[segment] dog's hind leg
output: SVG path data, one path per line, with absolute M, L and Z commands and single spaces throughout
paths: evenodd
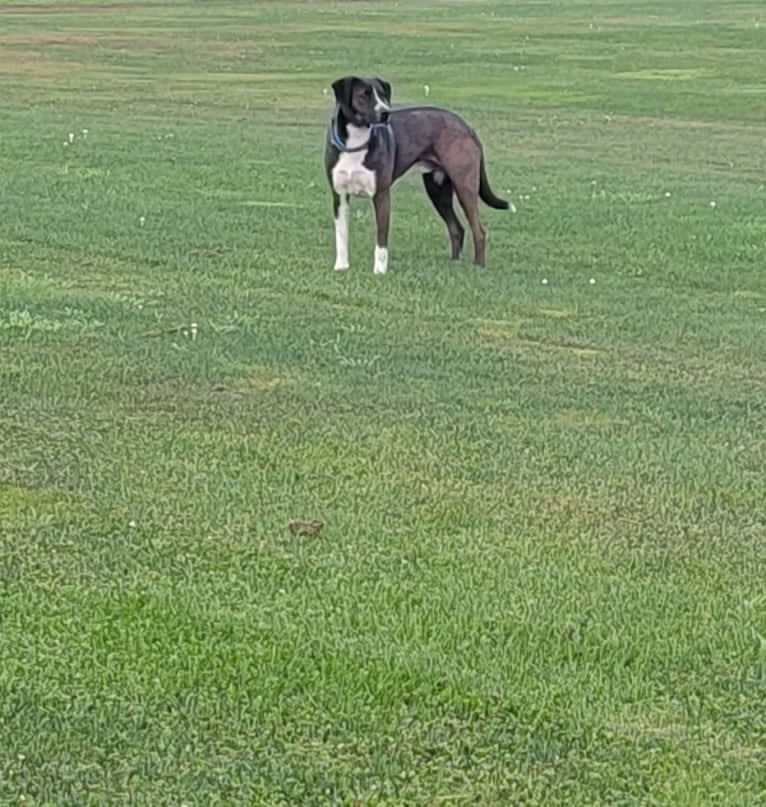
M 459 258 L 462 252 L 464 241 L 465 231 L 455 212 L 453 203 L 454 195 L 454 189 L 451 180 L 444 175 L 441 183 L 437 181 L 436 172 L 431 172 L 423 175 L 424 186 L 429 197 L 437 212 L 446 223 L 451 243 L 451 255 L 453 259 Z
M 349 198 L 347 194 L 339 195 L 335 193 L 333 195 L 333 207 L 335 228 L 336 244 L 336 259 L 334 269 L 337 271 L 343 271 L 349 269 Z
M 478 193 L 478 174 L 475 183 L 466 181 L 456 186 L 456 192 L 471 229 L 474 243 L 474 264 L 483 267 L 486 262 L 486 237 L 484 228 L 480 220 L 478 209 L 479 198 Z

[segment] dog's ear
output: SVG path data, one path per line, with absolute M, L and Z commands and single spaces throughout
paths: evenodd
M 384 80 L 377 76 L 376 80 L 380 85 L 384 93 L 385 99 L 391 104 L 391 98 L 392 88 L 390 83 Z
M 348 108 L 351 106 L 351 97 L 354 85 L 359 79 L 354 76 L 348 76 L 334 81 L 332 85 L 337 103 Z

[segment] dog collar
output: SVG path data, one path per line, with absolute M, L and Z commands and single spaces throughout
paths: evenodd
M 358 146 L 352 147 L 348 147 L 341 138 L 337 130 L 336 120 L 333 119 L 331 127 L 330 140 L 332 144 L 338 151 L 346 153 L 353 153 L 365 150 L 370 144 L 374 129 L 386 125 L 384 124 L 373 124 L 370 128 L 368 140 L 364 143 Z

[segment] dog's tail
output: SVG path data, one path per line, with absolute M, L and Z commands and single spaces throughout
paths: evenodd
M 491 189 L 486 171 L 484 156 L 482 154 L 480 166 L 480 181 L 479 194 L 481 199 L 489 206 L 495 209 L 507 210 L 510 206 L 509 202 L 496 196 Z

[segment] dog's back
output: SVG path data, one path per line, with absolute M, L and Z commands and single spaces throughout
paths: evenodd
M 394 178 L 397 178 L 415 164 L 432 158 L 440 163 L 445 156 L 449 161 L 449 155 L 457 150 L 470 149 L 476 159 L 481 149 L 481 144 L 475 132 L 459 115 L 445 109 L 424 106 L 398 109 L 391 112 L 387 123 L 392 129 L 397 146 Z
M 460 176 L 471 166 L 479 165 L 478 190 L 481 199 L 488 205 L 496 209 L 509 209 L 509 203 L 493 194 L 488 180 L 481 141 L 472 127 L 459 115 L 446 109 L 429 106 L 398 109 L 391 112 L 387 123 L 393 131 L 396 147 L 393 180 L 397 179 L 414 165 L 420 165 L 425 171 L 430 165 L 436 173 L 442 171 L 452 178 L 453 182 L 460 185 Z

